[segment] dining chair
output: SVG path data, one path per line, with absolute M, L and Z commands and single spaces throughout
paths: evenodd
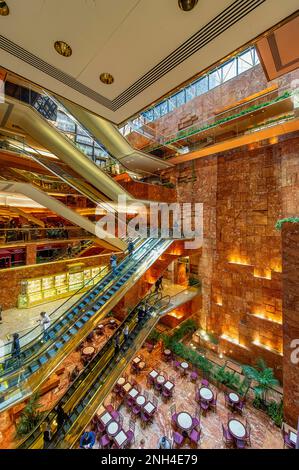
M 209 381 L 206 379 L 202 379 L 201 381 L 201 385 L 207 387 L 209 387 Z
M 212 409 L 215 413 L 217 410 L 217 402 L 218 392 L 214 392 L 214 394 L 213 398 L 210 403 L 211 410 Z
M 135 433 L 131 430 L 130 429 L 126 432 L 125 433 L 127 437 L 127 441 L 124 447 L 126 448 L 133 444 L 135 441 Z
M 227 446 L 232 446 L 234 444 L 234 440 L 233 436 L 232 436 L 227 428 L 222 424 L 223 441 L 224 441 Z
M 209 408 L 209 404 L 206 401 L 202 400 L 201 399 L 200 406 L 200 407 L 204 415 L 206 415 L 206 411 L 207 412 Z
M 113 406 L 111 405 L 113 404 L 109 404 L 105 406 L 105 408 L 107 411 L 108 412 L 111 414 L 114 410 L 115 411 Z
M 245 426 L 246 432 L 244 440 L 245 440 L 247 445 L 251 446 L 251 426 L 247 418 L 246 419 Z
M 192 420 L 192 427 L 195 428 L 200 425 L 200 421 L 197 417 L 193 417 Z
M 201 430 L 199 430 L 193 429 L 190 434 L 189 437 L 191 442 L 197 445 L 198 445 L 199 442 L 201 438 Z
M 197 372 L 195 371 L 197 370 L 193 370 L 190 374 L 190 378 L 191 382 L 195 383 L 196 382 L 197 382 L 199 376 Z
M 137 416 L 139 415 L 141 410 L 140 408 L 141 407 L 136 404 L 134 404 L 132 408 L 132 411 L 133 415 Z
M 102 449 L 107 447 L 110 446 L 110 439 L 108 435 L 106 434 L 105 434 L 100 438 L 99 443 Z
M 239 449 L 244 449 L 246 447 L 246 443 L 245 440 L 240 439 L 236 439 L 236 447 Z
M 178 432 L 174 431 L 173 434 L 173 442 L 174 446 L 179 447 L 181 446 L 184 440 L 184 436 L 182 435 Z
M 285 447 L 289 448 L 294 449 L 295 447 L 291 440 L 290 439 L 289 434 L 290 433 L 285 430 L 285 426 L 283 424 L 282 428 L 282 432 L 284 443 L 284 449 Z

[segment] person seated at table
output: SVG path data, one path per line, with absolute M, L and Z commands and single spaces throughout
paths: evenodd
M 171 449 L 171 444 L 167 438 L 166 436 L 163 436 L 159 439 L 158 444 L 158 449 Z
M 143 439 L 140 440 L 139 449 L 144 449 L 145 445 L 145 440 Z
M 89 449 L 93 448 L 94 445 L 96 440 L 96 436 L 94 432 L 89 430 L 86 430 L 82 435 L 80 439 L 80 448 Z

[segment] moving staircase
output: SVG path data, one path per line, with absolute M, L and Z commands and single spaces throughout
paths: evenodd
M 48 331 L 50 339 L 41 345 L 41 334 L 32 340 L 32 331 L 21 337 L 22 356 L 20 361 L 12 361 L 7 353 L 3 358 L 4 369 L 0 375 L 0 411 L 23 399 L 34 391 L 51 373 L 72 350 L 93 330 L 97 323 L 103 319 L 119 301 L 122 297 L 140 277 L 156 260 L 172 242 L 171 240 L 155 239 L 148 239 L 139 245 L 131 256 L 127 255 L 118 267 L 116 278 L 111 271 L 94 287 L 80 298 L 73 307 L 61 315 L 51 326 Z M 11 343 L 4 346 L 8 354 Z
M 59 430 L 54 435 L 50 448 L 66 448 L 73 447 L 86 426 L 90 421 L 116 382 L 118 378 L 140 348 L 148 335 L 166 310 L 170 300 L 169 296 L 157 298 L 158 294 L 151 294 L 133 309 L 111 337 L 89 363 L 57 403 L 62 405 L 69 418 Z M 20 444 L 18 448 L 39 448 L 43 447 L 43 441 L 40 423 L 26 439 Z M 125 324 L 129 329 L 129 337 L 127 341 L 121 336 L 120 351 L 115 352 L 114 343 L 115 337 L 123 331 Z M 143 318 L 138 320 L 138 310 L 143 303 L 147 303 L 147 315 Z M 56 413 L 54 408 L 42 420 L 49 420 L 51 424 L 55 424 Z

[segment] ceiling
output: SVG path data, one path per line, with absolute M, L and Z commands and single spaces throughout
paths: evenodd
M 299 15 L 287 23 L 278 28 L 266 37 L 264 37 L 257 42 L 257 46 L 264 70 L 269 81 L 272 80 L 294 70 L 299 67 Z
M 63 0 L 25 0 L 6 0 L 11 13 L 5 17 L 0 16 L 0 65 L 116 123 L 120 123 L 183 82 L 216 62 L 296 11 L 299 0 L 216 0 L 200 0 L 192 12 L 184 12 L 179 9 L 177 0 Z M 58 55 L 53 46 L 56 39 L 65 41 L 72 47 L 73 55 L 67 58 Z M 103 85 L 98 77 L 101 72 L 109 72 L 116 78 L 112 85 Z

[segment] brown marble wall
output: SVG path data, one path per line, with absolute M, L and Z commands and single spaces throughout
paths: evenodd
M 37 245 L 33 244 L 29 244 L 27 245 L 26 246 L 26 265 L 31 265 L 36 264 Z
M 167 202 L 171 203 L 176 201 L 176 189 L 168 188 L 163 186 L 133 181 L 128 182 L 124 182 L 120 181 L 120 184 L 131 194 L 137 199 L 154 201 L 161 202 Z
M 275 223 L 280 218 L 299 214 L 298 196 L 299 174 L 299 135 L 284 136 L 279 142 L 270 145 L 266 141 L 251 149 L 245 147 L 179 165 L 167 172 L 167 177 L 177 185 L 178 201 L 204 202 L 204 238 L 202 254 L 198 262 L 198 275 L 202 280 L 203 307 L 198 314 L 200 326 L 218 336 L 227 335 L 220 339 L 220 349 L 228 355 L 242 362 L 254 362 L 257 357 L 263 357 L 275 370 L 278 377 L 282 379 L 282 294 L 281 263 L 281 233 L 275 230 Z
M 109 255 L 106 256 L 94 256 L 87 258 L 80 258 L 80 260 L 66 260 L 38 265 L 24 266 L 16 268 L 0 270 L 0 303 L 4 309 L 12 308 L 16 306 L 18 297 L 20 293 L 21 285 L 21 280 L 44 276 L 62 272 L 67 272 L 68 270 L 67 266 L 73 263 L 80 262 L 84 263 L 85 267 L 106 265 L 109 264 Z
M 284 354 L 283 364 L 284 386 L 284 407 L 285 421 L 292 426 L 296 428 L 299 415 L 299 249 L 299 224 L 285 223 L 282 229 L 282 246 L 283 286 L 283 332 Z

